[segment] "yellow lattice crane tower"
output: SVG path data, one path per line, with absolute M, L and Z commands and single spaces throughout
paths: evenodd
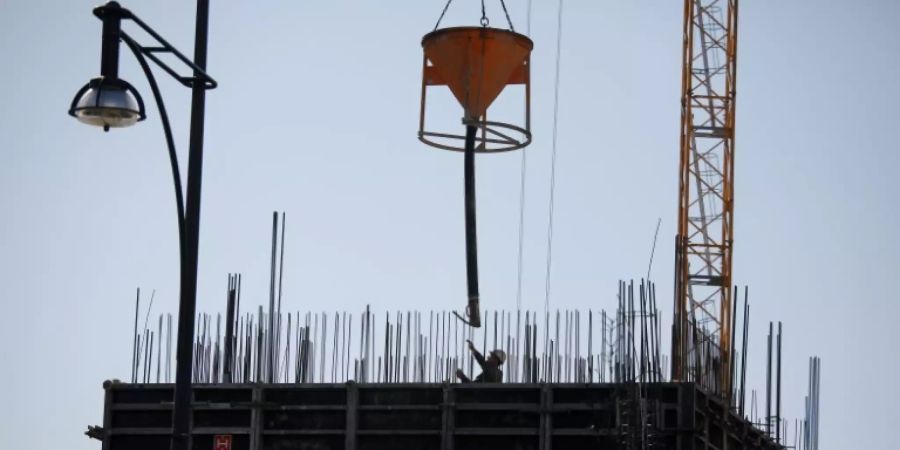
M 675 311 L 673 333 L 672 379 L 698 382 L 709 390 L 727 396 L 731 392 L 732 336 L 732 262 L 733 230 L 734 136 L 738 0 L 685 0 L 684 17 L 678 232 L 676 240 Z

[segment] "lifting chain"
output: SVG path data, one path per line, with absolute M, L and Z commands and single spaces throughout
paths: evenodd
M 434 32 L 435 31 L 437 30 L 449 7 L 452 2 L 452 0 L 448 0 L 444 7 L 442 12 L 434 28 Z
M 485 1 L 481 0 L 481 16 L 480 23 L 483 27 L 487 27 L 490 25 L 490 21 L 486 13 Z M 509 14 L 508 9 L 505 3 L 505 0 L 499 0 L 508 23 L 510 31 L 515 31 L 514 27 Z M 439 27 L 449 7 L 453 0 L 448 0 L 443 9 L 435 25 L 434 30 L 436 31 Z
M 514 27 L 511 20 L 504 0 L 500 0 L 501 5 L 505 15 L 511 31 L 515 32 Z

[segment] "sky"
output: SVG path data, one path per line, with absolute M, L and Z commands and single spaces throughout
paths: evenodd
M 207 98 L 198 298 L 198 311 L 221 312 L 228 273 L 243 273 L 245 306 L 267 301 L 271 211 L 287 212 L 284 296 L 286 309 L 359 311 L 369 303 L 377 310 L 461 308 L 465 300 L 461 155 L 427 147 L 416 140 L 421 76 L 421 36 L 431 30 L 444 4 L 440 1 L 213 1 L 207 71 L 220 82 Z M 781 320 L 785 326 L 784 416 L 801 417 L 809 356 L 822 357 L 821 449 L 889 448 L 900 402 L 896 279 L 900 269 L 900 190 L 894 180 L 900 157 L 896 132 L 900 119 L 900 2 L 889 0 L 801 0 L 782 2 L 741 2 L 736 123 L 734 282 L 749 285 L 752 308 L 748 384 L 764 389 L 766 323 Z M 82 435 L 87 425 L 102 423 L 103 379 L 128 378 L 135 288 L 156 292 L 154 311 L 177 311 L 178 255 L 173 190 L 159 117 L 137 63 L 123 52 L 120 71 L 148 100 L 148 119 L 135 127 L 107 132 L 80 124 L 65 113 L 76 90 L 99 73 L 100 22 L 90 14 L 94 1 L 0 0 L 0 87 L 0 303 L 4 318 L 0 331 L 0 385 L 7 386 L 7 408 L 0 412 L 0 448 L 96 449 L 99 444 Z M 676 228 L 682 9 L 681 1 L 569 1 L 565 2 L 562 31 L 551 294 L 552 308 L 615 308 L 616 280 L 645 277 L 657 219 L 662 221 L 652 273 L 665 315 L 669 316 Z M 532 5 L 534 142 L 527 150 L 523 306 L 536 311 L 544 307 L 558 2 L 535 0 Z M 516 308 L 521 152 L 478 157 L 479 244 L 483 306 Z M 187 55 L 192 53 L 194 4 L 173 0 L 123 2 Z M 190 93 L 158 71 L 184 168 L 186 162 Z M 444 25 L 476 24 L 481 12 L 476 1 L 458 0 L 449 9 Z M 507 1 L 516 29 L 526 30 L 527 0 Z M 503 23 L 500 8 L 488 1 L 492 23 Z

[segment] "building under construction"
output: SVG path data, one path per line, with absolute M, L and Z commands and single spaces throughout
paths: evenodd
M 620 282 L 614 310 L 499 311 L 481 304 L 477 264 L 475 188 L 475 155 L 524 149 L 531 143 L 531 39 L 516 31 L 507 13 L 508 29 L 490 28 L 486 15 L 476 27 L 436 28 L 423 38 L 422 98 L 418 138 L 427 145 L 463 153 L 468 297 L 463 314 L 453 311 L 452 305 L 433 311 L 294 312 L 281 309 L 281 262 L 284 251 L 284 215 L 273 216 L 271 286 L 268 307 L 242 308 L 240 275 L 229 275 L 225 313 L 196 316 L 191 365 L 193 378 L 191 438 L 195 449 L 235 450 L 318 449 L 517 449 L 818 449 L 819 360 L 811 358 L 805 418 L 792 421 L 782 417 L 781 366 L 782 326 L 771 324 L 767 344 L 767 378 L 764 396 L 746 387 L 750 307 L 747 290 L 732 285 L 734 147 L 738 0 L 685 0 L 678 222 L 675 250 L 675 284 L 671 329 L 663 328 L 655 287 L 649 280 Z M 106 382 L 103 424 L 90 428 L 87 435 L 102 440 L 104 450 L 156 450 L 170 447 L 173 417 L 172 315 L 142 321 L 138 290 L 131 380 Z M 460 130 L 433 128 L 427 98 L 432 89 L 449 89 L 463 110 Z M 503 91 L 523 93 L 524 113 L 522 122 L 489 121 L 488 110 Z M 464 383 L 486 371 L 483 354 L 490 356 L 502 382 Z
M 717 377 L 703 377 L 704 365 L 716 364 L 713 349 L 698 346 L 689 365 L 691 380 L 673 380 L 670 363 L 662 352 L 660 316 L 652 283 L 619 282 L 616 311 L 483 311 L 481 328 L 469 327 L 448 311 L 376 313 L 368 309 L 357 314 L 282 312 L 277 287 L 273 291 L 271 316 L 261 308 L 241 314 L 241 276 L 229 276 L 226 314 L 199 316 L 194 350 L 193 429 L 194 448 L 208 448 L 220 440 L 235 449 L 464 449 L 637 448 L 684 449 L 744 449 L 815 448 L 818 402 L 818 359 L 811 360 L 808 411 L 802 423 L 781 418 L 780 363 L 781 334 L 769 336 L 770 375 L 764 402 L 745 386 L 746 367 L 740 362 L 729 370 L 729 384 L 736 390 L 723 395 Z M 135 335 L 130 383 L 107 382 L 104 423 L 88 433 L 103 440 L 105 449 L 168 449 L 172 418 L 172 315 L 162 315 Z M 456 371 L 471 379 L 480 371 L 476 353 L 487 354 L 491 348 L 506 354 L 502 383 L 458 383 Z M 743 329 L 742 348 L 747 348 L 747 305 L 738 317 Z M 277 286 L 279 269 L 273 264 L 272 286 Z

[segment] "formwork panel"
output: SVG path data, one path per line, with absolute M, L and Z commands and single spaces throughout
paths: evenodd
M 344 446 L 343 437 L 338 435 L 267 435 L 262 438 L 261 447 L 262 450 L 343 450 Z M 206 450 L 214 448 L 210 445 Z M 234 450 L 240 450 L 235 447 Z
M 360 435 L 358 441 L 359 449 L 374 450 L 435 450 L 440 448 L 440 435 Z
M 407 430 L 428 430 L 440 432 L 442 427 L 442 411 L 436 408 L 426 409 L 392 409 L 388 408 L 370 409 L 359 408 L 357 415 L 357 424 L 358 430 L 396 430 L 400 428 Z
M 537 436 L 520 436 L 488 435 L 481 434 L 477 435 L 459 435 L 455 437 L 455 450 L 539 450 L 539 441 Z
M 262 411 L 262 421 L 263 429 L 268 430 L 338 430 L 343 431 L 346 423 L 346 413 L 342 410 L 295 410 L 267 409 Z

